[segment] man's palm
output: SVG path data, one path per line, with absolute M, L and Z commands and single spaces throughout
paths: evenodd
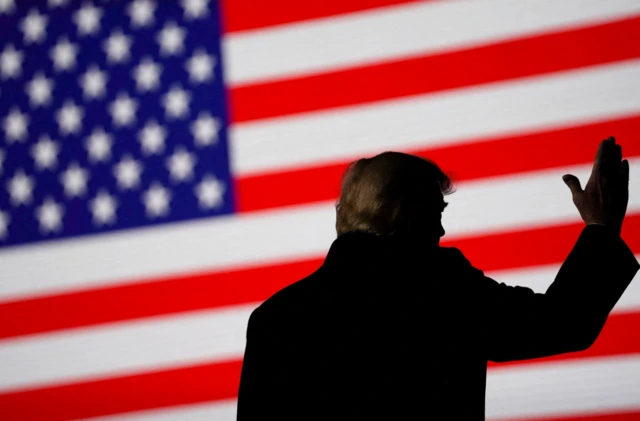
M 616 144 L 614 138 L 610 137 L 600 143 L 594 163 L 591 175 L 583 191 L 578 178 L 571 174 L 564 174 L 563 180 L 571 190 L 573 201 L 585 223 L 599 223 L 609 226 L 619 235 L 627 208 L 628 200 L 629 165 L 627 160 L 622 160 L 622 153 L 621 146 Z

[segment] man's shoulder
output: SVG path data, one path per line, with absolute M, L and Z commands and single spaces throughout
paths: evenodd
M 438 258 L 448 262 L 467 264 L 470 264 L 469 260 L 466 257 L 461 250 L 456 247 L 440 247 L 438 251 L 439 255 Z
M 280 313 L 285 313 L 290 309 L 307 301 L 307 298 L 313 295 L 313 291 L 319 283 L 321 276 L 319 269 L 305 277 L 282 288 L 273 294 L 259 305 L 253 312 L 253 318 L 267 317 L 271 318 Z

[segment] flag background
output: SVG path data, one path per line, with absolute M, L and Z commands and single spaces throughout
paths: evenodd
M 274 292 L 318 268 L 335 236 L 334 206 L 342 172 L 351 160 L 392 149 L 427 156 L 454 175 L 457 187 L 443 216 L 443 246 L 458 246 L 475 266 L 497 281 L 545 292 L 584 225 L 560 176 L 570 172 L 586 183 L 599 141 L 614 134 L 631 166 L 630 199 L 622 236 L 638 257 L 640 251 L 640 4 L 635 0 L 437 1 L 363 0 L 314 2 L 229 0 L 221 1 L 6 1 L 0 1 L 1 47 L 23 52 L 19 73 L 10 53 L 0 60 L 0 131 L 3 162 L 0 203 L 5 225 L 0 254 L 0 418 L 11 420 L 229 420 L 233 419 L 249 312 Z M 490 420 L 640 420 L 640 284 L 634 280 L 618 303 L 595 344 L 587 351 L 528 361 L 488 365 L 486 419 Z M 60 153 L 51 178 L 30 150 L 44 133 L 59 143 Z M 110 79 L 103 97 L 86 98 L 91 90 L 80 83 L 94 60 Z M 54 83 L 51 103 L 40 103 L 26 90 L 40 68 Z M 76 161 L 91 174 L 85 196 L 58 179 Z M 113 145 L 109 157 L 85 146 L 96 127 L 112 127 Z M 64 57 L 55 60 L 48 54 L 65 36 L 80 47 L 74 67 L 64 71 Z M 84 33 L 73 17 L 86 4 L 103 11 L 95 33 Z M 22 22 L 34 10 L 48 18 L 45 35 L 27 35 Z M 69 98 L 83 106 L 82 128 L 74 132 L 74 121 L 57 117 Z M 36 181 L 31 201 L 9 186 L 21 169 Z M 128 54 L 99 47 L 118 29 L 133 42 Z M 200 47 L 216 59 L 213 74 L 187 68 Z M 156 85 L 151 76 L 135 78 L 148 52 L 164 69 Z M 163 151 L 152 153 L 160 135 L 142 138 L 148 120 L 159 122 L 167 130 Z M 117 166 L 131 156 L 143 167 L 138 185 L 126 188 L 135 165 Z M 172 31 L 162 43 L 160 33 L 171 21 L 187 34 L 181 44 Z M 178 94 L 163 103 L 177 83 L 192 96 L 185 111 Z M 181 146 L 198 162 L 188 178 L 189 159 L 171 161 Z M 48 197 L 64 208 L 64 217 L 55 225 L 56 206 L 43 207 Z M 23 137 L 14 110 L 31 118 Z M 134 99 L 138 106 L 131 117 L 118 98 Z M 103 190 L 112 198 L 100 201 L 102 213 L 90 206 Z M 221 184 L 202 184 L 213 172 Z M 144 18 L 144 4 L 153 6 L 152 18 Z

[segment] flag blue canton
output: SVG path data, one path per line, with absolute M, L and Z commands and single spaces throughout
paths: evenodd
M 0 226 L 0 247 L 10 245 L 153 225 L 231 213 L 233 209 L 233 195 L 228 155 L 226 102 L 220 50 L 220 18 L 217 2 L 204 0 L 163 1 L 71 1 L 59 0 L 19 2 L 0 0 Z

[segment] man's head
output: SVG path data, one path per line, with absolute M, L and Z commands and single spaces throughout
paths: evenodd
M 418 156 L 397 152 L 387 151 L 370 158 L 363 158 L 350 163 L 342 178 L 341 195 L 336 205 L 337 212 L 336 229 L 338 236 L 350 231 L 367 231 L 383 236 L 395 234 L 417 236 L 437 245 L 440 239 L 445 233 L 441 223 L 441 215 L 446 203 L 443 196 L 455 192 L 450 176 L 444 173 L 434 162 Z

